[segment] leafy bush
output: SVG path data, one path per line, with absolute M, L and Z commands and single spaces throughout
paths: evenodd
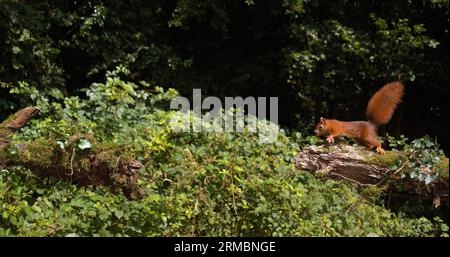
M 431 140 L 428 136 L 413 140 L 408 144 L 408 139 L 403 136 L 401 136 L 399 140 L 389 136 L 386 136 L 390 146 L 402 152 L 402 153 L 407 158 L 397 158 L 390 168 L 402 173 L 403 177 L 408 176 L 413 179 L 416 179 L 421 182 L 428 184 L 434 181 L 438 178 L 444 179 L 448 179 L 448 174 L 449 170 L 448 161 L 445 157 L 444 153 L 436 142 Z
M 162 0 L 125 2 L 96 0 L 84 1 L 48 1 L 28 2 L 13 0 L 1 0 L 0 9 L 0 76 L 0 119 L 22 105 L 24 100 L 8 93 L 9 89 L 23 82 L 53 98 L 62 92 L 67 95 L 80 95 L 79 90 L 95 81 L 100 81 L 104 73 L 120 64 L 126 64 L 131 68 L 128 78 L 136 83 L 142 80 L 157 84 L 165 88 L 174 87 L 183 95 L 191 94 L 191 88 L 201 88 L 208 94 L 220 97 L 240 95 L 280 96 L 280 122 L 289 128 L 307 131 L 320 116 L 331 116 L 341 119 L 362 119 L 362 113 L 369 97 L 384 83 L 399 79 L 404 81 L 408 92 L 401 107 L 409 112 L 388 126 L 388 132 L 401 131 L 410 137 L 426 134 L 436 136 L 447 152 L 449 148 L 447 99 L 448 95 L 448 0 L 398 1 L 355 0 L 324 1 L 289 0 L 275 1 L 232 0 Z
M 394 213 L 380 205 L 378 201 L 364 197 L 351 185 L 343 182 L 318 180 L 307 172 L 295 169 L 292 161 L 302 144 L 315 141 L 300 134 L 290 138 L 282 129 L 275 144 L 258 144 L 258 134 L 248 132 L 240 133 L 174 133 L 167 124 L 176 113 L 165 109 L 166 102 L 178 93 L 171 89 L 166 91 L 143 82 L 139 85 L 121 80 L 118 75 L 128 70 L 121 68 L 117 71 L 107 74 L 106 83 L 94 83 L 86 92 L 86 98 L 70 97 L 55 101 L 37 101 L 38 106 L 45 111 L 13 138 L 16 143 L 32 139 L 85 132 L 93 133 L 103 143 L 113 142 L 125 146 L 146 166 L 140 170 L 142 178 L 139 182 L 147 194 L 142 200 L 128 201 L 123 195 L 111 193 L 106 187 L 79 187 L 53 179 L 39 179 L 30 171 L 18 166 L 11 166 L 0 172 L 0 235 L 37 236 L 375 236 L 448 236 L 448 227 L 441 219 L 411 218 L 402 213 Z

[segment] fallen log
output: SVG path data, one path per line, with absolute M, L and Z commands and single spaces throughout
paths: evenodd
M 10 143 L 9 138 L 20 129 L 25 126 L 27 122 L 38 113 L 39 113 L 39 109 L 32 107 L 27 107 L 20 110 L 14 114 L 10 116 L 4 121 L 0 125 L 0 151 Z
M 55 177 L 81 186 L 92 185 L 101 185 L 110 187 L 115 192 L 120 189 L 128 199 L 133 199 L 140 198 L 144 195 L 143 191 L 138 184 L 138 171 L 143 165 L 125 153 L 127 152 L 119 146 L 111 145 L 107 145 L 97 142 L 93 135 L 85 135 L 81 134 L 68 136 L 65 140 L 59 140 L 55 138 L 43 138 L 12 145 L 11 136 L 20 129 L 40 111 L 36 108 L 32 107 L 27 107 L 17 112 L 0 124 L 0 169 L 10 165 L 18 165 L 29 169 L 40 177 Z
M 297 169 L 305 170 L 323 179 L 332 179 L 348 181 L 360 187 L 376 186 L 388 193 L 415 199 L 422 200 L 429 199 L 433 200 L 433 206 L 437 207 L 444 202 L 448 203 L 448 194 L 449 190 L 448 175 L 448 158 L 442 158 L 446 166 L 446 170 L 432 182 L 428 184 L 408 176 L 407 170 L 402 167 L 393 170 L 390 165 L 394 161 L 401 157 L 404 165 L 410 161 L 402 152 L 396 151 L 387 151 L 385 155 L 380 155 L 363 147 L 342 144 L 340 145 L 324 145 L 318 146 L 314 145 L 306 147 L 294 158 L 295 165 Z

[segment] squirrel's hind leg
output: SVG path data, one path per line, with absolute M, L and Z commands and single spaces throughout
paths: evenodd
M 376 152 L 382 155 L 386 154 L 385 153 L 384 149 L 383 149 L 379 140 L 374 138 L 370 138 L 372 139 L 366 139 L 364 143 L 371 149 L 375 147 L 376 147 Z
M 385 153 L 384 149 L 380 146 L 379 145 L 376 149 L 376 152 L 382 155 L 386 154 Z

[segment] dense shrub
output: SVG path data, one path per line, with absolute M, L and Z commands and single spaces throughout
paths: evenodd
M 49 96 L 81 94 L 79 89 L 102 79 L 103 73 L 120 64 L 127 64 L 130 68 L 129 80 L 136 82 L 143 80 L 168 88 L 176 88 L 182 95 L 190 95 L 192 88 L 202 88 L 206 94 L 220 97 L 240 95 L 269 96 L 280 96 L 280 122 L 288 128 L 307 132 L 320 116 L 331 116 L 342 119 L 362 119 L 365 106 L 370 95 L 384 83 L 398 79 L 404 80 L 408 93 L 394 119 L 387 127 L 388 132 L 397 136 L 402 133 L 414 139 L 428 134 L 437 138 L 448 152 L 448 71 L 448 0 L 401 1 L 357 1 L 291 0 L 273 1 L 233 0 L 189 0 L 115 1 L 92 0 L 88 1 L 34 1 L 0 0 L 0 114 L 0 118 L 20 106 L 23 99 L 12 99 L 8 89 L 24 82 Z
M 87 90 L 85 98 L 71 97 L 52 101 L 36 92 L 34 96 L 24 89 L 14 90 L 23 97 L 32 96 L 43 113 L 13 138 L 16 143 L 37 138 L 48 138 L 57 135 L 90 132 L 103 142 L 112 142 L 126 146 L 145 167 L 140 170 L 142 177 L 140 183 L 147 195 L 142 200 L 130 201 L 120 194 L 114 194 L 104 187 L 79 187 L 53 179 L 39 179 L 30 171 L 18 166 L 8 167 L 0 172 L 0 235 L 39 236 L 437 236 L 448 235 L 448 227 L 439 217 L 429 218 L 408 216 L 401 212 L 395 213 L 385 208 L 377 197 L 367 197 L 357 191 L 352 185 L 342 182 L 318 180 L 308 173 L 294 168 L 293 158 L 303 144 L 315 143 L 316 138 L 299 135 L 288 136 L 282 129 L 275 144 L 258 144 L 258 134 L 248 132 L 240 133 L 175 133 L 168 125 L 175 112 L 167 109 L 167 101 L 178 94 L 173 88 L 166 91 L 143 82 L 139 85 L 121 80 L 118 76 L 129 71 L 123 68 L 108 74 L 105 83 L 95 83 Z

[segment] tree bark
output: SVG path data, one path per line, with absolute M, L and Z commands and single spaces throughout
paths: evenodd
M 9 140 L 12 135 L 20 129 L 25 126 L 28 121 L 37 114 L 39 113 L 39 109 L 32 107 L 27 107 L 22 109 L 11 116 L 0 124 L 0 151 L 9 144 Z
M 13 145 L 10 140 L 11 136 L 20 129 L 40 111 L 36 108 L 32 107 L 27 107 L 17 112 L 0 124 L 0 167 L 4 167 L 12 165 L 18 165 L 29 169 L 40 177 L 55 177 L 81 186 L 90 185 L 99 185 L 108 186 L 114 191 L 121 190 L 128 199 L 142 198 L 144 194 L 137 181 L 139 177 L 137 172 L 143 165 L 125 153 L 125 150 L 118 146 L 104 145 L 96 141 L 94 135 L 74 135 L 67 138 L 64 146 L 58 143 L 56 139 L 52 138 L 38 139 Z M 88 141 L 91 146 L 84 148 L 79 148 L 80 140 Z
M 401 176 L 405 172 L 401 167 L 396 170 L 391 170 L 387 164 L 383 162 L 383 157 L 389 160 L 401 156 L 401 152 L 388 151 L 387 157 L 378 155 L 378 154 L 363 147 L 346 145 L 316 146 L 312 145 L 305 148 L 294 159 L 296 168 L 304 170 L 324 179 L 329 179 L 346 180 L 360 187 L 377 186 L 384 189 L 391 194 L 402 195 L 406 198 L 425 199 L 429 199 L 433 200 L 433 206 L 437 207 L 444 201 L 448 203 L 448 194 L 449 190 L 448 175 L 448 167 L 446 171 L 447 177 L 440 177 L 428 185 L 415 179 L 410 178 L 408 175 Z M 446 161 L 448 165 L 448 159 Z

